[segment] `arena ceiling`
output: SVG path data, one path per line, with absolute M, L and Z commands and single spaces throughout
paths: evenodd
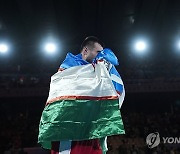
M 126 62 L 135 58 L 130 54 L 130 48 L 132 40 L 139 36 L 147 37 L 151 41 L 153 54 L 147 58 L 152 61 L 159 61 L 159 59 L 163 59 L 162 61 L 167 62 L 167 59 L 173 61 L 173 57 L 170 51 L 173 47 L 173 42 L 180 36 L 180 1 L 176 0 L 77 0 L 0 0 L 0 40 L 8 40 L 11 44 L 13 50 L 11 58 L 7 58 L 4 60 L 1 56 L 0 61 L 10 61 L 11 65 L 19 65 L 17 64 L 32 66 L 38 64 L 40 60 L 44 63 L 38 65 L 49 66 L 48 60 L 41 57 L 43 57 L 39 51 L 39 47 L 41 43 L 46 37 L 51 36 L 55 38 L 60 42 L 62 53 L 52 59 L 55 64 L 51 62 L 51 64 L 57 67 L 57 63 L 64 59 L 65 54 L 70 51 L 77 53 L 82 40 L 87 36 L 94 35 L 98 37 L 105 42 L 106 46 L 113 49 L 113 50 L 118 56 L 123 65 L 127 65 Z

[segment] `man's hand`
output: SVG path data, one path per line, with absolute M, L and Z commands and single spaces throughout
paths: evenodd
M 110 63 L 114 65 L 119 65 L 118 60 L 114 53 L 113 53 L 111 49 L 107 48 L 104 49 L 98 53 L 96 57 L 93 61 L 93 63 L 97 63 L 97 60 L 103 60 L 103 59 Z

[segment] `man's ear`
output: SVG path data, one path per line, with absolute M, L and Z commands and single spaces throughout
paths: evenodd
M 88 48 L 86 47 L 84 47 L 84 55 L 87 55 L 88 51 Z

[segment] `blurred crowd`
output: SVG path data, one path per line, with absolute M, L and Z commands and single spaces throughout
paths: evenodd
M 50 82 L 50 80 L 51 76 L 55 73 L 41 73 L 43 74 L 38 73 L 33 75 L 33 74 L 14 73 L 6 74 L 0 73 L 0 89 L 8 89 L 6 90 L 13 88 L 20 88 L 39 87 L 48 87 Z M 140 73 L 139 75 L 138 70 L 139 69 L 129 70 L 131 69 L 124 71 L 125 72 L 121 74 L 122 76 L 122 78 L 125 84 L 131 84 L 140 85 L 147 84 L 151 83 L 160 85 L 165 84 L 180 83 L 180 74 L 175 76 L 171 75 L 172 76 L 167 75 L 166 77 L 165 73 L 163 76 L 162 74 L 159 76 L 151 76 L 151 73 L 153 72 L 154 75 L 155 71 L 146 72 L 146 70 L 139 70 L 140 71 L 145 72 L 142 74 Z
M 179 137 L 180 120 L 180 109 L 176 106 L 173 111 L 174 112 L 154 113 L 149 114 L 147 113 L 142 113 L 134 112 L 132 113 L 122 114 L 123 119 L 126 133 L 125 135 L 115 136 L 109 137 L 108 142 L 109 149 L 108 154 L 179 154 L 180 152 L 180 144 L 164 144 L 162 140 L 161 141 L 160 145 L 152 149 L 148 148 L 146 144 L 146 137 L 151 133 L 159 132 L 161 138 L 162 137 Z
M 126 134 L 124 135 L 112 136 L 108 138 L 108 154 L 144 154 L 148 153 L 159 154 L 176 154 L 180 153 L 180 146 L 174 143 L 172 146 L 161 143 L 155 148 L 151 149 L 147 147 L 146 142 L 146 138 L 149 133 L 158 132 L 162 136 L 166 136 L 179 137 L 180 120 L 180 110 L 178 106 L 174 107 L 172 111 L 165 112 L 160 111 L 155 113 L 152 111 L 151 113 L 141 112 L 126 112 L 122 109 L 122 116 L 124 123 Z M 13 107 L 0 101 L 0 153 L 4 153 L 4 151 L 12 151 L 12 153 L 23 153 L 22 149 L 26 147 L 35 147 L 39 146 L 37 142 L 38 128 L 40 118 L 44 105 L 38 107 L 37 105 L 39 102 L 34 106 L 33 111 L 29 111 L 30 107 L 22 107 L 27 105 L 26 100 L 25 103 L 19 107 L 21 109 L 17 111 Z M 166 66 L 162 65 L 154 64 L 153 65 L 139 64 L 126 67 L 120 67 L 123 69 L 120 72 L 125 83 L 133 84 L 146 83 L 146 82 L 153 83 L 180 83 L 180 67 L 179 63 L 174 65 L 170 65 L 166 64 Z M 48 87 L 50 82 L 50 78 L 55 72 L 45 69 L 47 68 L 37 70 L 33 72 L 28 71 L 25 69 L 23 70 L 21 66 L 18 66 L 13 69 L 4 70 L 0 70 L 0 89 L 4 89 L 28 87 Z M 34 115 L 34 112 L 39 113 Z
M 135 84 L 146 82 L 152 83 L 153 82 L 163 83 L 180 82 L 180 65 L 179 61 L 176 61 L 169 63 L 167 61 L 163 61 L 159 59 L 155 61 L 152 62 L 148 61 L 138 62 L 140 61 L 133 61 L 133 59 L 132 58 L 131 63 L 124 63 L 124 66 L 120 64 L 117 68 L 121 75 L 125 83 L 137 83 Z M 53 74 L 57 72 L 58 68 L 58 64 L 50 66 L 46 64 L 41 64 L 41 63 L 31 66 L 33 64 L 29 63 L 25 63 L 22 65 L 18 65 L 4 64 L 0 69 L 0 88 L 23 87 L 31 87 L 35 86 L 42 87 L 49 85 L 50 78 Z
M 36 147 L 37 145 L 37 139 L 38 127 L 39 117 L 31 117 L 23 113 L 19 113 L 19 114 L 5 116 L 1 116 L 0 126 L 1 124 L 0 131 L 0 153 L 2 153 L 9 150 L 13 152 L 11 153 L 17 153 L 17 151 L 21 151 L 22 148 L 27 147 Z
M 0 74 L 0 89 L 5 89 L 7 90 L 11 88 L 21 88 L 38 87 L 45 87 L 49 86 L 50 80 L 50 75 L 44 73 L 43 75 L 39 74 L 39 75 L 21 74 Z
M 146 139 L 147 135 L 154 132 L 158 132 L 162 136 L 168 136 L 179 137 L 180 120 L 180 109 L 177 107 L 175 107 L 172 112 L 155 113 L 135 112 L 129 112 L 129 113 L 122 111 L 122 116 L 126 133 L 125 135 L 121 135 L 108 137 L 108 154 L 146 154 L 150 153 L 157 154 L 176 154 L 180 153 L 180 146 L 176 144 L 172 144 L 172 146 L 166 145 L 162 143 L 155 148 L 151 149 L 147 147 L 146 143 Z M 22 149 L 26 147 L 35 147 L 39 146 L 37 142 L 38 128 L 40 117 L 43 107 L 39 108 L 40 107 L 34 108 L 34 111 L 28 111 L 29 106 L 25 110 L 21 112 L 17 111 L 8 112 L 4 111 L 0 113 L 1 118 L 0 125 L 0 153 L 3 153 L 5 151 L 16 151 L 17 154 L 22 153 Z M 36 110 L 38 114 L 32 113 Z
M 131 79 L 150 79 L 165 78 L 179 78 L 180 76 L 180 63 L 178 62 L 177 61 L 174 65 L 173 63 L 170 64 L 166 62 L 167 63 L 160 63 L 155 62 L 151 63 L 145 62 L 147 63 L 142 63 L 140 64 L 136 63 L 132 64 L 129 66 L 123 67 L 122 65 L 122 73 L 124 77 L 124 78 Z

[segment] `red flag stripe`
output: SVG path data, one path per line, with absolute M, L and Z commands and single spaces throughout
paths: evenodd
M 54 102 L 61 100 L 77 100 L 75 99 L 84 100 L 108 100 L 106 99 L 111 100 L 118 99 L 118 96 L 104 96 L 100 97 L 90 96 L 61 96 L 54 98 L 50 100 L 47 102 L 46 101 L 46 105 L 47 105 Z

